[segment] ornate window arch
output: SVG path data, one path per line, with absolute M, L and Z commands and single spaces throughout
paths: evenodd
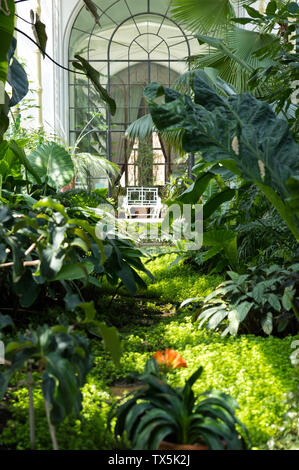
M 122 170 L 121 185 L 163 185 L 169 176 L 176 168 L 176 156 L 166 147 L 158 136 L 153 136 L 151 141 L 140 143 L 129 142 L 125 137 L 125 132 L 130 123 L 148 112 L 143 97 L 143 88 L 153 80 L 170 87 L 179 75 L 187 70 L 186 57 L 198 52 L 198 44 L 195 39 L 188 37 L 181 26 L 169 17 L 170 0 L 95 0 L 100 18 L 101 28 L 83 7 L 73 25 L 69 45 L 69 59 L 71 63 L 76 53 L 84 56 L 101 74 L 103 84 L 116 101 L 117 109 L 115 116 L 110 115 L 88 81 L 77 74 L 70 74 L 70 140 L 73 145 L 87 122 L 93 120 L 85 130 L 89 133 L 80 141 L 80 150 L 87 152 L 101 154 L 120 166 Z M 94 175 L 94 184 L 100 186 L 99 175 Z M 144 162 L 150 163 L 148 169 Z

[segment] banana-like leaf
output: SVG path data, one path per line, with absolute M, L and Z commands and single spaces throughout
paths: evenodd
M 211 197 L 204 205 L 203 210 L 203 215 L 205 221 L 208 217 L 209 217 L 218 209 L 220 205 L 231 200 L 235 195 L 235 190 L 228 188 L 220 192 L 218 192 Z
M 12 89 L 12 96 L 10 100 L 9 106 L 12 107 L 19 103 L 26 95 L 29 89 L 29 84 L 27 75 L 24 69 L 20 63 L 15 59 L 14 54 L 16 49 L 17 43 L 16 39 L 13 37 L 10 48 L 8 54 L 8 65 L 7 82 L 11 85 Z
M 208 185 L 210 181 L 214 178 L 213 174 L 209 172 L 203 173 L 205 174 L 200 174 L 192 184 L 178 197 L 178 201 L 184 204 L 197 204 Z
M 59 189 L 71 182 L 74 175 L 74 167 L 72 159 L 69 153 L 62 147 L 54 142 L 40 145 L 27 157 L 30 163 L 35 172 L 43 183 L 45 182 L 54 188 Z
M 195 71 L 191 83 L 194 94 L 194 103 L 190 96 L 181 95 L 177 98 L 170 99 L 164 104 L 158 104 L 152 101 L 148 104 L 154 123 L 159 131 L 184 131 L 183 144 L 185 151 L 191 153 L 200 151 L 205 161 L 213 163 L 220 163 L 234 173 L 242 176 L 245 180 L 253 182 L 259 186 L 285 220 L 295 237 L 299 241 L 299 226 L 285 200 L 290 195 L 287 185 L 288 179 L 295 175 L 299 175 L 299 148 L 292 136 L 287 122 L 278 118 L 267 103 L 258 100 L 248 93 L 226 97 L 218 95 L 215 87 L 211 85 L 211 81 L 203 71 Z M 157 84 L 153 84 L 145 89 L 145 96 L 161 95 L 161 87 L 157 89 Z M 164 95 L 170 96 L 169 89 L 164 89 Z

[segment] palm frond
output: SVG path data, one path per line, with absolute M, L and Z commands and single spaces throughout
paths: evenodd
M 126 133 L 126 137 L 133 141 L 136 139 L 138 139 L 142 141 L 146 139 L 148 137 L 155 131 L 155 127 L 150 114 L 148 114 L 144 116 L 135 121 L 127 128 Z
M 103 157 L 95 155 L 88 153 L 77 153 L 72 155 L 72 157 L 75 169 L 76 178 L 85 184 L 88 179 L 90 175 L 97 177 L 97 176 L 106 177 L 111 183 L 111 180 L 119 175 L 120 171 L 117 165 Z
M 161 132 L 161 136 L 162 140 L 166 142 L 172 149 L 176 154 L 179 157 L 186 155 L 186 153 L 183 148 L 182 143 L 184 132 L 183 130 L 176 130 L 174 131 L 169 131 Z
M 219 93 L 226 96 L 230 96 L 236 94 L 236 91 L 234 87 L 230 85 L 219 77 L 219 72 L 217 69 L 210 67 L 203 67 L 203 70 L 208 76 L 211 80 L 212 84 L 215 86 Z M 176 81 L 174 85 L 174 88 L 183 94 L 190 94 L 191 86 L 191 81 L 195 70 L 191 70 L 180 76 Z
M 209 34 L 213 36 L 217 36 L 225 29 L 231 17 L 235 17 L 239 6 L 252 4 L 256 0 L 172 0 L 172 6 L 171 13 L 172 17 L 185 26 L 188 31 L 196 33 Z
M 261 67 L 266 68 L 273 64 L 273 60 L 269 57 L 258 58 L 256 54 L 258 51 L 267 47 L 272 48 L 279 47 L 279 40 L 275 35 L 269 34 L 260 34 L 256 32 L 242 29 L 238 27 L 231 26 L 227 31 L 223 32 L 222 40 L 216 40 L 211 37 L 196 35 L 201 43 L 207 42 L 211 48 L 209 52 L 197 55 L 189 58 L 189 63 L 193 69 L 201 69 L 207 67 L 211 67 L 218 70 L 220 78 L 234 86 L 238 92 L 245 92 L 248 88 L 248 80 L 251 75 L 257 68 Z M 258 96 L 261 92 L 261 88 L 256 90 Z
M 148 137 L 152 135 L 152 133 L 157 131 L 153 122 L 150 114 L 143 116 L 131 124 L 126 131 L 126 135 L 129 139 L 133 141 L 136 139 L 143 141 Z M 186 154 L 182 147 L 182 141 L 183 131 L 167 131 L 160 134 L 162 140 L 170 146 L 178 156 L 182 156 Z

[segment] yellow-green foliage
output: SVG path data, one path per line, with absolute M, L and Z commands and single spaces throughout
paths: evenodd
M 93 383 L 92 376 L 89 381 L 82 390 L 83 396 L 83 409 L 81 415 L 81 419 L 77 419 L 68 417 L 63 423 L 57 426 L 56 433 L 60 450 L 94 450 L 107 449 L 111 448 L 111 437 L 106 430 L 106 422 L 108 413 L 110 409 L 111 398 L 102 382 Z M 8 421 L 0 436 L 0 449 L 2 444 L 7 449 L 25 450 L 30 448 L 28 409 L 28 390 L 23 387 L 11 393 L 11 405 L 9 408 L 12 415 Z M 51 450 L 52 446 L 47 423 L 42 395 L 40 387 L 36 387 L 34 391 L 35 424 L 36 436 L 36 450 Z
M 189 264 L 185 264 L 181 261 L 177 264 L 171 267 L 170 266 L 175 260 L 177 256 L 172 254 L 160 257 L 146 264 L 147 269 L 152 272 L 155 278 L 154 281 L 143 275 L 142 276 L 148 287 L 147 291 L 142 292 L 145 296 L 158 298 L 163 302 L 181 302 L 188 298 L 208 295 L 212 290 L 223 281 L 223 277 L 219 276 L 212 276 L 208 275 L 202 276 Z
M 171 372 L 168 379 L 171 385 L 180 386 L 201 364 L 204 369 L 203 375 L 194 386 L 196 395 L 210 388 L 218 389 L 230 394 L 238 401 L 240 408 L 237 415 L 249 430 L 254 447 L 260 449 L 265 448 L 268 441 L 279 438 L 284 415 L 288 408 L 285 402 L 286 395 L 295 390 L 294 368 L 291 364 L 290 357 L 292 352 L 291 343 L 299 337 L 289 337 L 281 339 L 271 337 L 265 338 L 250 335 L 222 338 L 219 334 L 198 329 L 197 325 L 182 312 L 172 317 L 163 318 L 150 326 L 133 326 L 127 325 L 121 334 L 123 351 L 120 367 L 116 367 L 98 339 L 93 341 L 95 365 L 88 377 L 88 382 L 83 391 L 84 396 L 82 421 L 67 419 L 57 430 L 58 440 L 62 449 L 99 449 L 112 448 L 113 444 L 105 430 L 105 426 L 109 404 L 113 402 L 108 386 L 117 381 L 132 382 L 131 372 L 141 373 L 148 358 L 156 351 L 167 347 L 179 350 L 189 367 Z M 166 256 L 149 263 L 148 267 L 156 277 L 156 283 L 147 280 L 149 288 L 146 295 L 164 302 L 180 302 L 187 298 L 205 295 L 222 281 L 219 277 L 201 276 L 189 265 L 179 264 L 168 270 L 168 266 L 176 256 Z M 27 391 L 23 388 L 11 394 L 13 416 L 0 437 L 0 446 L 23 448 L 29 448 L 28 404 Z M 37 444 L 40 449 L 51 448 L 40 392 L 36 396 L 37 412 Z
M 132 371 L 141 373 L 148 357 L 157 350 L 169 347 L 178 350 L 187 362 L 188 368 L 175 370 L 169 374 L 169 383 L 178 386 L 183 385 L 185 379 L 189 377 L 201 364 L 204 368 L 203 375 L 194 386 L 195 393 L 199 393 L 211 388 L 219 389 L 231 395 L 238 401 L 240 408 L 238 416 L 248 428 L 255 448 L 264 448 L 268 440 L 278 435 L 283 417 L 288 408 L 285 402 L 286 395 L 295 388 L 294 369 L 290 362 L 291 344 L 296 338 L 288 337 L 282 340 L 274 337 L 263 338 L 251 335 L 245 336 L 223 338 L 218 334 L 199 330 L 189 317 L 185 319 L 181 314 L 178 318 L 163 320 L 155 326 L 135 329 L 134 333 L 123 335 L 123 346 L 124 352 L 119 370 L 108 360 L 106 353 L 103 357 L 98 356 L 96 369 L 100 372 L 105 366 L 105 379 L 110 382 L 128 377 Z

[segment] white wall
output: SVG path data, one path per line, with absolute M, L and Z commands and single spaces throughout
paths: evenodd
M 68 72 L 62 70 L 54 64 L 46 57 L 42 62 L 42 100 L 43 121 L 45 130 L 50 133 L 56 132 L 63 140 L 67 140 L 68 134 Z M 48 40 L 46 51 L 54 60 L 64 66 L 68 67 L 68 42 L 71 26 L 75 18 L 83 3 L 83 0 L 40 0 L 41 8 L 41 21 L 45 23 Z M 26 69 L 30 82 L 31 80 L 30 88 L 36 91 L 37 87 L 37 60 L 36 46 L 28 39 L 18 32 L 17 37 L 18 43 L 17 54 L 20 59 L 24 59 L 26 63 Z M 17 14 L 28 21 L 30 21 L 30 9 L 36 10 L 37 0 L 28 0 L 17 5 Z M 31 25 L 17 18 L 17 27 L 33 38 L 33 33 Z M 38 123 L 37 118 L 37 110 L 29 112 L 33 115 L 33 121 L 27 124 L 28 126 L 37 127 Z M 36 99 L 36 92 L 28 94 L 26 98 Z

